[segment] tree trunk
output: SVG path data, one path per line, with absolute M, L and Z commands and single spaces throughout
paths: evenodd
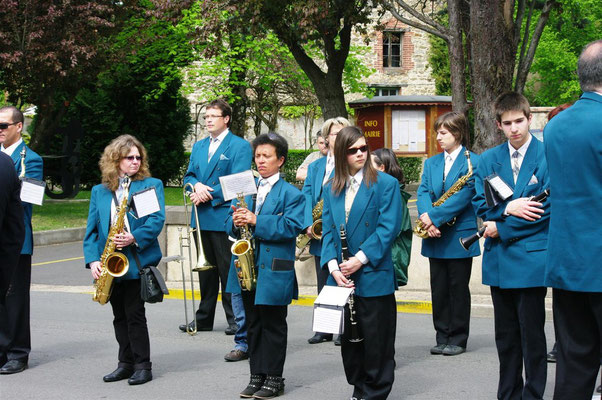
M 511 90 L 515 60 L 513 21 L 511 11 L 508 5 L 509 0 L 502 1 L 496 0 L 480 0 L 471 2 L 471 60 L 472 91 L 474 100 L 475 130 L 475 138 L 473 146 L 473 150 L 478 153 L 501 143 L 505 140 L 503 134 L 497 129 L 493 105 L 497 97 L 504 92 Z
M 34 128 L 29 145 L 33 150 L 42 155 L 46 153 L 49 146 L 54 137 L 63 117 L 67 111 L 67 107 L 66 103 L 56 104 L 50 97 L 45 100 L 37 101 L 37 108 Z
M 448 52 L 450 60 L 450 72 L 452 95 L 452 107 L 454 111 L 465 113 L 468 111 L 468 107 L 466 94 L 465 65 L 465 57 L 463 49 L 462 36 L 463 29 L 462 28 L 460 5 L 461 0 L 448 0 L 448 7 L 449 21 Z

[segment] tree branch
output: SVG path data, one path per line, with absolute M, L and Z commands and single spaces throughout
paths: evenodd
M 398 20 L 408 25 L 424 31 L 431 34 L 439 37 L 449 42 L 449 32 L 447 28 L 428 17 L 423 14 L 417 12 L 403 1 L 399 0 L 390 0 L 383 3 L 385 8 Z M 423 23 L 405 17 L 400 14 L 391 3 L 391 1 L 395 1 L 401 8 Z
M 534 58 L 535 52 L 551 11 L 558 3 L 554 0 L 546 0 L 531 39 L 525 58 L 519 61 L 519 69 L 517 72 L 517 76 L 515 84 L 515 90 L 520 93 L 523 92 L 527 77 Z

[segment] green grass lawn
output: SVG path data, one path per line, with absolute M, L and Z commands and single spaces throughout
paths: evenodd
M 69 228 L 85 227 L 89 208 L 90 191 L 82 189 L 74 199 L 62 200 L 55 200 L 45 197 L 43 206 L 33 206 L 32 226 L 34 231 L 42 231 Z M 165 187 L 165 197 L 166 205 L 183 205 L 182 189 L 178 187 Z

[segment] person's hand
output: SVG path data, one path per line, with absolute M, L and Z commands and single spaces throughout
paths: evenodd
M 339 264 L 339 267 L 344 276 L 350 276 L 362 267 L 363 265 L 357 257 L 353 256 L 348 260 L 344 261 L 343 263 Z
M 345 277 L 341 271 L 337 270 L 336 270 L 331 273 L 337 285 L 337 286 L 341 287 L 354 288 L 354 284 L 352 281 Z
M 430 227 L 433 226 L 433 223 L 428 214 L 429 213 L 422 213 L 424 214 L 420 215 L 419 220 L 423 223 L 424 227 L 425 230 L 429 230 Z
M 101 262 L 99 261 L 95 261 L 90 263 L 90 268 L 92 276 L 95 280 L 100 278 L 100 275 L 102 271 L 101 264 Z
M 250 211 L 246 208 L 232 206 L 234 210 L 232 217 L 233 223 L 235 226 L 240 227 L 246 225 L 256 225 L 256 215 Z
M 205 185 L 199 182 L 194 185 L 194 192 L 190 193 L 190 198 L 197 207 L 201 203 L 205 203 L 209 201 L 213 200 L 211 193 L 214 189 L 209 186 Z
M 135 239 L 133 235 L 129 232 L 121 232 L 123 233 L 118 233 L 114 235 L 113 241 L 117 248 L 121 249 L 130 245 L 135 242 Z
M 542 203 L 530 200 L 526 197 L 522 197 L 509 202 L 506 208 L 506 213 L 522 218 L 528 221 L 534 221 L 542 217 L 538 214 L 544 213 L 544 210 L 540 207 L 542 207 Z
M 437 238 L 441 237 L 441 233 L 439 229 L 436 226 L 432 225 L 427 229 L 428 236 L 431 238 Z
M 498 234 L 497 226 L 495 221 L 487 221 L 483 222 L 483 227 L 486 227 L 485 233 L 483 235 L 484 238 L 491 237 L 491 238 L 495 238 L 499 237 L 499 232 Z

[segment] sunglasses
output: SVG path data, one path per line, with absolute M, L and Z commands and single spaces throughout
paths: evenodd
M 124 158 L 131 162 L 135 160 L 139 161 L 143 158 L 140 156 L 128 156 L 124 157 Z
M 368 148 L 368 146 L 366 145 L 362 145 L 364 146 L 348 148 L 347 151 L 347 155 L 354 155 L 356 154 L 358 150 L 362 153 L 363 153 L 367 152 Z
M 11 123 L 0 123 L 0 130 L 3 130 L 9 128 L 7 127 L 20 123 L 18 122 L 15 122 Z

